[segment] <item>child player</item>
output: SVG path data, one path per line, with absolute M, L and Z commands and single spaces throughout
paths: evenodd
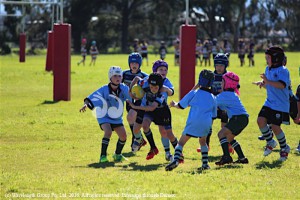
M 130 88 L 137 83 L 141 86 L 145 92 L 141 105 L 137 106 L 128 101 L 127 101 L 133 109 L 138 110 L 136 121 L 133 129 L 135 136 L 135 140 L 132 148 L 134 152 L 138 151 L 143 144 L 143 140 L 142 136 L 139 131 L 143 127 L 146 136 L 151 148 L 146 158 L 148 160 L 153 158 L 159 152 L 155 144 L 152 133 L 149 127 L 152 121 L 157 125 L 167 127 L 171 127 L 171 113 L 166 101 L 168 94 L 172 93 L 172 90 L 164 86 L 163 85 L 163 79 L 161 75 L 157 73 L 151 73 L 148 78 L 143 79 L 143 80 L 138 77 L 134 79 L 130 86 Z M 177 140 L 173 133 L 174 132 L 167 132 L 167 136 L 175 147 L 177 144 Z
M 239 85 L 239 76 L 232 72 L 228 72 L 222 76 L 222 80 L 223 78 L 222 85 L 222 92 L 216 96 L 217 106 L 221 109 L 226 111 L 229 118 L 229 122 L 219 131 L 218 135 L 223 152 L 223 157 L 222 155 L 221 160 L 215 163 L 217 165 L 221 165 L 228 164 L 233 162 L 232 158 L 229 153 L 228 144 L 230 143 L 238 155 L 238 160 L 233 163 L 249 164 L 248 159 L 244 155 L 242 149 L 239 143 L 234 138 L 239 135 L 242 131 L 248 124 L 249 120 L 249 116 L 247 112 L 241 102 L 240 98 L 238 97 L 239 93 L 238 87 Z
M 93 66 L 95 66 L 95 61 L 96 63 L 97 56 L 99 53 L 96 45 L 96 41 L 92 41 L 90 49 L 91 60 L 90 67 L 93 63 Z
M 117 143 L 115 152 L 113 156 L 114 161 L 119 162 L 127 159 L 121 154 L 121 153 L 126 141 L 126 133 L 125 129 L 123 125 L 123 119 L 122 119 L 124 107 L 124 102 L 127 98 L 131 102 L 131 98 L 129 95 L 129 88 L 125 84 L 121 83 L 122 79 L 122 71 L 120 67 L 116 66 L 112 66 L 109 70 L 108 76 L 110 81 L 108 84 L 103 86 L 94 92 L 84 99 L 84 106 L 80 110 L 80 112 L 85 112 L 87 107 L 92 110 L 92 109 L 96 109 L 96 117 L 101 129 L 104 131 L 104 135 L 102 139 L 100 159 L 100 163 L 108 162 L 107 155 L 107 150 L 112 133 L 114 131 L 116 132 L 119 138 Z
M 186 123 L 186 125 L 182 133 L 182 135 L 175 149 L 174 158 L 172 162 L 165 167 L 165 171 L 171 171 L 179 165 L 179 158 L 182 153 L 184 146 L 188 140 L 192 137 L 199 138 L 199 142 L 201 146 L 202 152 L 202 165 L 201 169 L 205 170 L 210 168 L 208 164 L 208 147 L 206 143 L 206 137 L 210 130 L 212 122 L 212 118 L 216 116 L 216 111 L 215 98 L 210 89 L 214 79 L 214 75 L 212 71 L 206 69 L 201 71 L 199 78 L 198 84 L 199 90 L 192 90 L 179 101 L 179 103 L 172 101 L 169 106 L 182 109 L 186 109 L 189 105 L 191 107 Z
M 166 45 L 165 47 L 165 42 L 164 41 L 161 41 L 160 45 L 161 44 L 159 48 L 160 59 L 163 60 L 166 58 L 167 50 Z
M 263 80 L 255 83 L 257 85 L 261 88 L 262 87 L 266 88 L 267 92 L 267 97 L 265 102 L 263 106 L 258 115 L 257 122 L 259 128 L 267 142 L 263 155 L 267 156 L 272 153 L 273 149 L 277 146 L 277 142 L 272 138 L 272 134 L 268 125 L 267 122 L 269 122 L 274 133 L 276 137 L 280 144 L 280 156 L 279 161 L 285 161 L 288 157 L 288 153 L 290 152 L 290 148 L 286 141 L 285 134 L 281 128 L 281 124 L 289 125 L 289 109 L 290 105 L 289 100 L 289 95 L 290 77 L 288 69 L 282 64 L 285 58 L 284 52 L 282 48 L 277 46 L 273 46 L 266 50 L 265 55 L 267 66 L 264 73 L 260 75 Z
M 298 85 L 296 93 L 297 101 L 297 112 L 298 110 L 296 117 L 293 119 L 294 123 L 298 124 L 299 126 L 300 124 L 300 85 Z M 300 140 L 298 146 L 296 149 L 298 152 L 299 154 L 300 152 Z
M 82 62 L 84 67 L 85 65 L 85 61 L 87 53 L 86 44 L 86 39 L 84 38 L 82 39 L 81 48 L 81 52 L 82 60 L 77 63 L 78 67 Z
M 161 75 L 163 78 L 163 85 L 171 90 L 171 93 L 168 94 L 168 96 L 173 96 L 174 94 L 174 87 L 170 81 L 167 77 L 168 71 L 168 63 L 162 60 L 158 60 L 153 64 L 152 71 L 153 73 L 157 73 Z M 167 136 L 169 134 L 173 135 L 172 127 L 170 126 L 159 126 L 159 130 L 161 134 L 161 140 L 164 147 L 165 153 L 165 159 L 169 162 L 172 157 L 172 156 L 170 152 L 170 142 Z M 172 144 L 175 149 L 175 145 L 176 147 L 178 140 L 177 142 L 177 138 L 173 144 L 172 142 Z M 146 128 L 150 128 L 150 124 L 149 123 L 149 127 Z M 167 99 L 166 97 L 166 101 L 167 103 Z M 151 131 L 151 129 L 148 130 Z
M 216 55 L 214 59 L 214 65 L 215 69 L 214 74 L 214 79 L 211 87 L 212 91 L 212 92 L 215 96 L 219 94 L 222 90 L 222 78 L 225 73 L 227 73 L 227 68 L 229 63 L 228 59 L 226 55 L 222 53 L 220 53 Z M 228 116 L 226 112 L 227 111 L 222 110 L 219 108 L 218 107 L 217 114 L 217 118 L 221 120 L 221 128 L 223 128 L 226 124 L 228 121 Z M 212 134 L 212 127 L 207 137 L 206 138 L 206 142 L 209 148 L 210 144 L 210 138 Z M 229 149 L 230 153 L 234 154 L 234 151 L 230 144 L 229 145 Z M 200 152 L 201 152 L 201 148 L 198 148 L 197 151 Z
M 142 58 L 140 54 L 135 52 L 133 53 L 131 53 L 128 58 L 128 64 L 130 69 L 123 71 L 123 77 L 122 82 L 126 84 L 129 87 L 133 79 L 137 76 L 143 79 L 144 78 L 148 76 L 147 74 L 141 71 Z M 131 146 L 132 146 L 134 140 L 133 129 L 133 125 L 136 119 L 137 112 L 133 109 L 132 109 L 128 103 L 126 103 L 126 109 L 128 113 L 127 116 L 127 120 L 129 124 L 132 133 L 132 137 Z M 136 105 L 140 105 L 141 101 L 142 100 L 133 100 L 132 102 Z M 146 144 L 147 143 L 143 144 L 146 145 Z
M 141 48 L 141 52 L 142 60 L 146 59 L 147 67 L 148 65 L 148 45 L 146 41 L 144 40 L 142 40 L 140 47 Z
M 245 59 L 246 47 L 243 39 L 239 39 L 238 52 L 238 56 L 240 60 L 240 66 L 242 67 L 245 63 Z

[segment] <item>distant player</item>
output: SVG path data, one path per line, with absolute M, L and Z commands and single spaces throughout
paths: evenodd
M 242 67 L 245 63 L 245 59 L 246 47 L 243 39 L 239 39 L 238 50 L 238 56 L 240 60 L 240 66 Z
M 179 65 L 180 49 L 180 43 L 179 39 L 176 39 L 174 42 L 173 47 L 174 45 L 174 65 L 177 66 Z
M 224 39 L 223 50 L 224 54 L 226 54 L 228 58 L 228 61 L 230 56 L 231 50 L 231 46 L 227 39 Z
M 90 49 L 91 60 L 90 65 L 91 67 L 92 63 L 94 67 L 95 65 L 95 64 L 97 57 L 99 53 L 96 45 L 96 41 L 92 41 Z
M 78 67 L 82 62 L 84 67 L 85 66 L 85 62 L 87 53 L 86 44 L 86 40 L 87 39 L 83 38 L 81 44 L 81 52 L 82 60 L 77 63 Z
M 147 65 L 148 67 L 148 45 L 145 40 L 142 40 L 140 47 L 141 51 L 142 60 L 146 59 Z
M 115 131 L 119 138 L 117 142 L 116 148 L 115 152 L 113 156 L 114 161 L 119 162 L 127 159 L 121 154 L 126 141 L 126 132 L 124 127 L 122 118 L 123 114 L 124 102 L 127 99 L 131 100 L 131 97 L 129 95 L 129 88 L 125 84 L 121 83 L 122 79 L 122 71 L 120 67 L 116 66 L 111 66 L 108 75 L 110 83 L 103 86 L 94 92 L 84 99 L 84 106 L 80 110 L 80 112 L 85 112 L 87 107 L 92 110 L 96 108 L 96 117 L 102 131 L 104 131 L 104 135 L 102 139 L 100 159 L 100 163 L 108 162 L 107 154 L 107 150 L 110 140 L 113 131 Z
M 213 58 L 214 59 L 216 55 L 220 52 L 220 48 L 218 44 L 218 42 L 216 38 L 214 38 L 212 42 L 211 49 L 211 51 Z
M 248 54 L 247 56 L 249 60 L 249 67 L 254 67 L 254 51 L 255 51 L 254 49 L 255 45 L 253 41 L 250 41 L 249 49 L 248 50 Z
M 199 142 L 201 146 L 202 152 L 202 167 L 199 169 L 206 170 L 211 168 L 208 164 L 208 147 L 206 143 L 206 137 L 210 130 L 212 122 L 212 118 L 216 116 L 216 109 L 215 98 L 210 89 L 214 78 L 213 72 L 209 70 L 202 70 L 199 76 L 198 84 L 197 84 L 200 89 L 196 91 L 196 87 L 183 97 L 178 103 L 174 101 L 170 102 L 170 107 L 176 107 L 174 108 L 184 109 L 190 106 L 190 111 L 186 123 L 186 125 L 182 133 L 182 135 L 175 149 L 174 158 L 172 162 L 165 167 L 165 171 L 171 171 L 179 165 L 179 159 L 182 154 L 183 148 L 186 143 L 191 137 L 195 138 L 199 138 Z
M 140 52 L 139 39 L 135 38 L 133 42 L 134 42 L 133 45 L 133 52 L 138 53 Z
M 202 65 L 203 60 L 202 57 L 202 52 L 203 46 L 201 40 L 198 39 L 197 41 L 195 50 L 196 54 L 195 65 L 197 65 L 197 61 L 199 58 L 199 63 L 201 67 Z
M 163 60 L 166 58 L 167 50 L 166 45 L 165 47 L 165 42 L 164 41 L 161 41 L 160 45 L 161 44 L 159 48 L 160 59 Z
M 205 40 L 202 50 L 202 52 L 204 63 L 205 68 L 207 65 L 207 63 L 209 67 L 210 65 L 210 49 L 208 40 Z

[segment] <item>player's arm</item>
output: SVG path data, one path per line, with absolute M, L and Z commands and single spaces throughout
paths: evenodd
M 286 87 L 286 83 L 285 82 L 280 80 L 278 81 L 272 81 L 268 80 L 265 74 L 264 73 L 259 76 L 262 78 L 265 85 L 267 84 L 276 88 L 283 89 Z
M 150 112 L 153 111 L 158 107 L 159 103 L 157 102 L 153 102 L 151 105 L 147 106 L 139 106 L 135 105 L 131 102 L 127 100 L 127 104 L 128 102 L 132 108 L 137 110 L 141 110 Z
M 79 111 L 81 112 L 85 112 L 87 107 L 91 109 L 95 108 L 94 107 L 93 103 L 87 98 L 84 100 L 84 105 L 81 107 Z
M 172 96 L 174 93 L 174 91 L 168 87 L 167 88 L 164 84 L 163 86 L 160 90 L 160 92 L 166 92 L 168 96 Z
M 264 81 L 262 79 L 261 81 L 253 82 L 251 83 L 258 86 L 261 88 L 264 87 L 262 88 L 266 88 L 266 85 Z

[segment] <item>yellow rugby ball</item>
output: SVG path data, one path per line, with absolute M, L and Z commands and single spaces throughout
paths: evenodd
M 131 90 L 132 94 L 138 99 L 142 99 L 145 93 L 141 86 L 139 85 L 134 85 Z

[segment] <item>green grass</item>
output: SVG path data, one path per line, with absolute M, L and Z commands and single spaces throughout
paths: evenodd
M 145 161 L 149 146 L 144 147 L 134 157 L 130 152 L 129 141 L 125 146 L 123 151 L 129 162 L 98 164 L 100 146 L 103 133 L 90 112 L 84 113 L 78 113 L 84 98 L 89 94 L 104 84 L 108 83 L 108 68 L 112 65 L 119 65 L 124 69 L 128 69 L 127 55 L 100 55 L 97 60 L 97 67 L 77 66 L 80 56 L 72 56 L 71 79 L 71 101 L 65 101 L 53 102 L 53 77 L 51 73 L 45 71 L 45 56 L 26 56 L 26 63 L 18 63 L 18 56 L 13 55 L 0 57 L 1 80 L 0 127 L 1 161 L 1 190 L 0 199 L 11 198 L 15 195 L 34 195 L 34 197 L 48 196 L 52 199 L 56 197 L 71 199 L 82 199 L 84 194 L 113 199 L 119 197 L 124 199 L 133 195 L 138 198 L 145 195 L 167 199 L 166 195 L 170 195 L 169 199 L 240 199 L 299 199 L 300 162 L 299 155 L 294 150 L 299 140 L 299 127 L 293 123 L 289 126 L 282 126 L 292 150 L 287 161 L 283 163 L 277 161 L 279 157 L 279 149 L 266 158 L 262 157 L 264 143 L 258 140 L 259 130 L 256 124 L 256 118 L 266 96 L 265 92 L 250 83 L 259 80 L 259 74 L 264 72 L 265 66 L 264 54 L 255 54 L 256 65 L 254 68 L 240 67 L 236 54 L 232 54 L 228 70 L 236 72 L 241 77 L 241 99 L 250 115 L 250 122 L 246 129 L 237 138 L 250 162 L 248 165 L 230 165 L 223 167 L 216 167 L 213 163 L 220 158 L 221 150 L 217 137 L 217 132 L 220 126 L 219 119 L 214 123 L 209 159 L 212 169 L 201 173 L 197 168 L 201 166 L 200 154 L 196 152 L 198 144 L 196 139 L 191 139 L 184 148 L 185 162 L 172 172 L 167 172 L 163 169 L 167 164 L 164 158 L 164 153 L 157 127 L 151 126 L 160 152 L 153 160 Z M 299 53 L 287 53 L 290 73 L 294 92 L 299 82 Z M 173 127 L 175 135 L 179 138 L 184 127 L 188 111 L 172 109 Z M 174 66 L 173 55 L 169 54 L 166 61 L 170 64 L 168 76 L 175 86 L 175 95 L 169 101 L 173 99 L 177 101 L 179 92 L 179 68 Z M 117 139 L 117 135 L 113 133 L 108 150 L 110 162 L 114 151 Z M 150 54 L 149 64 L 159 58 Z M 151 72 L 151 66 L 141 67 L 147 73 Z M 204 67 L 197 66 L 195 78 Z M 124 122 L 128 135 L 131 135 L 126 119 Z M 91 58 L 87 57 L 87 65 Z

